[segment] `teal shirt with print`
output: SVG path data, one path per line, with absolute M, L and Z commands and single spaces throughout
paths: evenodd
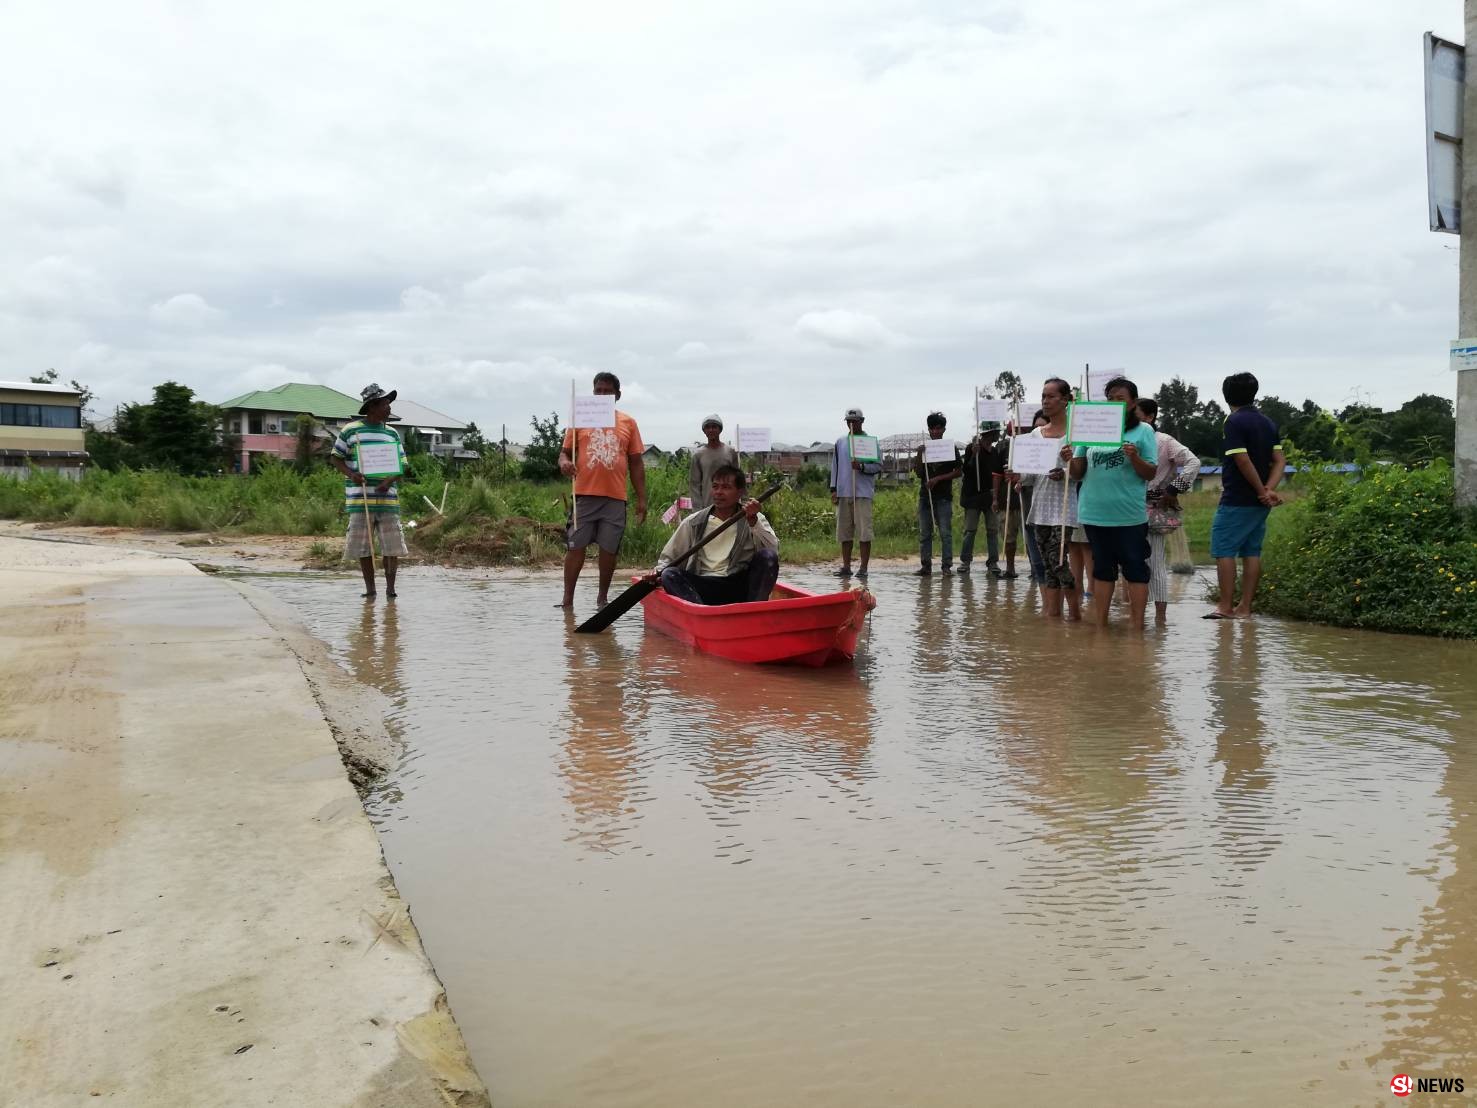
M 1079 519 L 1084 524 L 1099 526 L 1131 526 L 1147 523 L 1146 480 L 1139 476 L 1120 447 L 1078 447 L 1074 451 L 1075 457 L 1086 457 L 1088 465 L 1081 487 L 1078 508 Z M 1151 465 L 1157 465 L 1157 442 L 1153 428 L 1141 421 L 1135 428 L 1124 432 L 1123 440 L 1136 446 L 1143 461 Z

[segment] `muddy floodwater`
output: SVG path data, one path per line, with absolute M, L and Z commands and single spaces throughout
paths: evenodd
M 1461 1076 L 1477 1087 L 1477 651 L 1466 645 L 1285 623 L 1200 621 L 1199 583 L 1178 578 L 1170 628 L 1144 636 L 1043 623 L 1027 610 L 1025 582 L 905 577 L 901 568 L 873 574 L 878 603 L 855 667 L 815 671 L 733 666 L 644 631 L 638 610 L 603 636 L 574 636 L 555 608 L 557 582 L 406 574 L 398 607 L 365 608 L 349 578 L 257 578 L 252 583 L 291 603 L 345 665 L 390 696 L 404 760 L 369 803 L 388 857 L 498 1108 L 581 1106 L 1388 1103 L 1392 1075 Z M 805 570 L 785 577 L 813 587 L 826 579 Z

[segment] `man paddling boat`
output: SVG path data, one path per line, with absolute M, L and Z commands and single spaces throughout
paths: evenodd
M 767 600 L 779 578 L 778 538 L 755 499 L 742 500 L 748 486 L 744 474 L 737 467 L 726 465 L 715 470 L 710 487 L 712 506 L 695 512 L 680 524 L 662 551 L 654 571 L 645 580 L 659 583 L 667 594 L 695 604 L 718 605 Z M 669 565 L 737 514 L 742 517 L 706 545 L 683 567 Z

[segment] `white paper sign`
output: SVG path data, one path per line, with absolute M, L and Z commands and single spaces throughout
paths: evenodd
M 1125 414 L 1125 405 L 1121 403 L 1095 403 L 1075 403 L 1069 406 L 1069 439 L 1072 444 L 1107 446 L 1121 444 Z
M 951 440 L 942 438 L 938 439 L 929 438 L 924 441 L 924 461 L 929 464 L 943 462 L 951 462 L 955 460 L 955 447 Z
M 615 427 L 615 397 L 611 395 L 589 395 L 574 397 L 573 427 L 583 429 L 610 428 Z
M 767 427 L 739 427 L 738 432 L 738 452 L 750 454 L 768 452 L 771 448 L 771 429 Z
M 1456 371 L 1477 369 L 1477 339 L 1461 339 L 1450 341 L 1450 369 Z
M 1106 370 L 1088 371 L 1088 400 L 1097 402 L 1106 401 L 1106 386 L 1109 381 L 1125 375 L 1125 371 L 1120 368 Z
M 1011 408 L 1008 401 L 1001 399 L 993 399 L 981 397 L 977 401 L 977 421 L 981 422 L 988 421 L 1004 424 L 1011 416 Z
M 398 446 L 393 443 L 362 443 L 357 446 L 358 471 L 366 476 L 395 476 L 401 473 Z
M 1012 453 L 1011 468 L 1017 473 L 1043 475 L 1063 467 L 1059 453 L 1066 440 L 1059 438 L 1047 438 L 1025 434 L 1012 440 Z

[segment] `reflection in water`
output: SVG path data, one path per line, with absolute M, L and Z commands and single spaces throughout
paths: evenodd
M 1273 779 L 1267 763 L 1270 737 L 1260 713 L 1259 675 L 1261 671 L 1258 649 L 1259 629 L 1253 622 L 1235 626 L 1232 634 L 1218 636 L 1206 691 L 1216 737 L 1214 761 L 1223 771 L 1214 795 L 1220 810 L 1215 818 L 1219 845 L 1228 861 L 1238 870 L 1253 869 L 1268 860 L 1282 838 L 1273 831 L 1269 792 Z
M 628 834 L 639 817 L 636 807 L 641 771 L 633 729 L 639 729 L 645 706 L 639 689 L 632 691 L 634 668 L 630 652 L 610 636 L 568 634 L 566 639 L 565 685 L 568 722 L 561 768 L 568 783 L 568 799 L 577 819 L 573 839 L 588 848 L 612 852 L 630 842 Z
M 518 1105 L 970 1105 L 985 1103 L 1240 1104 L 1286 1098 L 1335 1105 L 1384 1101 L 1392 1072 L 1477 1074 L 1477 771 L 1469 721 L 1477 715 L 1472 646 L 1280 624 L 1179 621 L 1145 636 L 1039 619 L 1023 581 L 911 579 L 874 566 L 879 604 L 858 666 L 818 672 L 733 666 L 644 631 L 634 615 L 603 636 L 575 636 L 546 609 L 543 583 L 418 578 L 413 606 L 342 625 L 337 585 L 268 579 L 343 656 L 390 695 L 407 754 L 386 790 L 403 790 L 382 841 L 497 1102 Z

